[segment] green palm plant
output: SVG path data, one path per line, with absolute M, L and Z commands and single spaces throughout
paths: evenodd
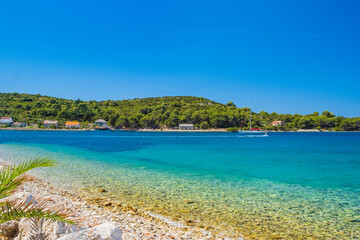
M 35 204 L 35 201 L 26 202 L 26 200 L 12 200 L 11 196 L 18 188 L 24 182 L 31 180 L 30 176 L 26 175 L 26 172 L 35 168 L 44 167 L 51 167 L 56 165 L 56 162 L 47 158 L 36 158 L 23 163 L 17 166 L 13 165 L 8 166 L 4 166 L 0 172 L 0 224 L 13 220 L 18 220 L 22 218 L 43 218 L 70 224 L 75 224 L 75 218 L 72 218 L 68 212 L 61 211 L 60 207 L 54 207 L 49 205 L 47 201 L 37 199 Z

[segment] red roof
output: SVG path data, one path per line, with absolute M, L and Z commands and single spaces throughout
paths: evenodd
M 11 117 L 3 117 L 0 119 L 11 119 Z

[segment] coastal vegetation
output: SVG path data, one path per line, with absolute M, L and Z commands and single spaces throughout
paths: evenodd
M 232 129 L 237 128 L 248 128 L 250 117 L 250 109 L 246 107 L 239 108 L 232 102 L 225 104 L 218 103 L 202 97 L 180 96 L 169 97 L 137 98 L 129 100 L 84 101 L 80 100 L 71 100 L 40 95 L 12 93 L 0 93 L 0 117 L 10 116 L 16 121 L 36 125 L 41 128 L 44 120 L 58 120 L 61 127 L 68 121 L 79 121 L 83 127 L 87 127 L 97 119 L 105 119 L 111 127 L 122 129 L 134 129 L 143 128 L 160 129 L 177 127 L 181 123 L 192 123 L 197 129 L 224 128 Z M 322 129 L 340 131 L 360 131 L 360 117 L 350 118 L 335 115 L 329 111 L 317 112 L 305 115 L 297 114 L 287 114 L 269 113 L 262 111 L 258 113 L 252 113 L 252 127 L 270 130 Z M 282 121 L 284 125 L 276 126 L 272 125 L 272 121 Z

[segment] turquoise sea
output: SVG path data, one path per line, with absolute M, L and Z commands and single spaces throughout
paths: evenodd
M 236 133 L 188 133 L 101 131 L 78 132 L 68 131 L 0 131 L 0 158 L 18 163 L 33 157 L 46 156 L 56 159 L 59 163 L 58 167 L 33 171 L 35 175 L 61 187 L 96 195 L 101 187 L 109 191 L 101 194 L 120 202 L 165 215 L 171 219 L 231 236 L 241 236 L 258 239 L 303 239 L 360 239 L 360 133 L 270 133 L 269 137 L 244 137 Z

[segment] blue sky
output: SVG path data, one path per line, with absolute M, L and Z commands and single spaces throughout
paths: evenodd
M 356 1 L 158 1 L 136 1 L 127 1 L 7 1 L 2 3 L 0 9 L 0 92 L 38 93 L 71 99 L 98 100 L 161 96 L 201 96 L 223 103 L 233 101 L 240 107 L 249 105 L 249 99 L 253 97 L 253 110 L 286 113 L 311 113 L 315 111 L 331 110 L 335 115 L 360 116 L 360 2 Z

